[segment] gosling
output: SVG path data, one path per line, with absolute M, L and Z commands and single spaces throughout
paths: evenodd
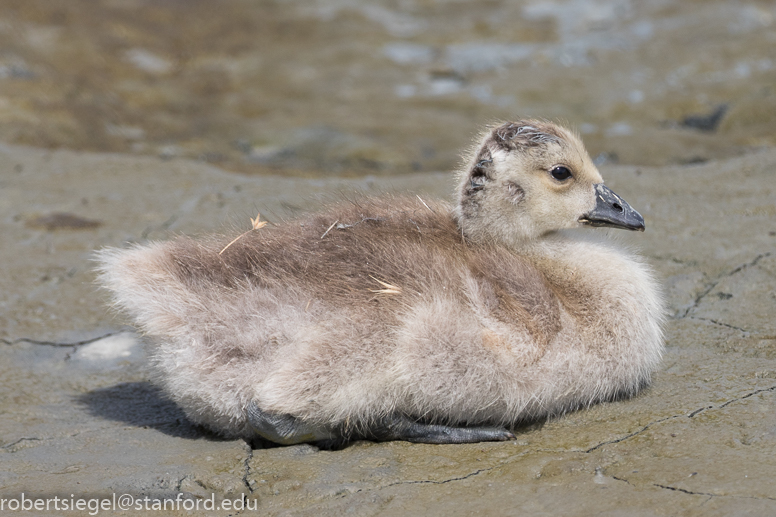
M 512 439 L 515 424 L 558 415 L 602 401 L 632 396 L 648 384 L 661 356 L 664 309 L 656 281 L 642 259 L 590 233 L 568 231 L 585 225 L 644 231 L 643 217 L 606 186 L 577 135 L 544 121 L 523 120 L 493 127 L 483 135 L 458 174 L 456 206 L 409 197 L 358 198 L 339 202 L 297 220 L 254 230 L 233 241 L 233 236 L 186 237 L 124 249 L 103 249 L 98 256 L 101 283 L 111 291 L 115 302 L 148 337 L 155 379 L 193 421 L 227 437 L 262 438 L 276 443 L 343 442 L 357 438 L 435 443 L 461 443 Z

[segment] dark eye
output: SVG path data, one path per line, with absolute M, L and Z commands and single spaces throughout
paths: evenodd
M 567 167 L 563 166 L 555 166 L 550 172 L 553 178 L 559 181 L 564 181 L 571 177 L 572 175 L 571 171 Z

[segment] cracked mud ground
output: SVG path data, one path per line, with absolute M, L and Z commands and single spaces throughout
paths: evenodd
M 648 231 L 643 234 L 612 233 L 629 245 L 638 246 L 663 279 L 671 316 L 666 328 L 667 350 L 652 387 L 636 399 L 600 405 L 517 431 L 517 441 L 466 445 L 429 445 L 359 442 L 340 451 L 321 451 L 309 445 L 252 449 L 246 442 L 220 440 L 192 424 L 149 383 L 141 340 L 105 307 L 105 296 L 94 287 L 89 255 L 98 247 L 234 226 L 246 228 L 257 211 L 272 222 L 284 214 L 313 208 L 327 194 L 355 189 L 374 191 L 392 187 L 389 179 L 317 180 L 235 176 L 201 163 L 0 146 L 0 240 L 4 273 L 0 278 L 0 489 L 2 496 L 131 493 L 135 495 L 205 497 L 234 497 L 242 492 L 257 500 L 262 515 L 337 515 L 349 509 L 359 515 L 445 514 L 625 515 L 776 515 L 776 320 L 776 195 L 772 182 L 776 150 L 702 165 L 659 168 L 612 167 L 601 170 L 609 185 L 645 215 Z M 419 174 L 403 177 L 400 186 L 423 196 L 446 196 L 449 182 L 445 174 Z

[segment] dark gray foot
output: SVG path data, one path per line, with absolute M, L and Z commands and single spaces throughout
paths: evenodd
M 280 414 L 263 411 L 252 401 L 247 408 L 248 421 L 257 433 L 264 439 L 283 445 L 289 445 L 303 443 L 333 440 L 337 438 L 336 434 L 325 428 L 312 426 L 288 414 Z
M 247 406 L 248 421 L 254 429 L 262 438 L 281 445 L 317 442 L 340 445 L 354 438 L 362 438 L 379 441 L 403 440 L 417 443 L 450 444 L 473 443 L 487 441 L 504 441 L 514 439 L 514 435 L 506 429 L 493 427 L 455 427 L 440 425 L 419 423 L 401 415 L 392 415 L 384 418 L 377 422 L 365 433 L 355 436 L 350 434 L 308 424 L 297 418 L 287 414 L 279 414 L 265 411 L 258 407 L 254 401 Z
M 450 444 L 473 443 L 487 441 L 503 441 L 515 439 L 514 434 L 504 428 L 488 427 L 455 427 L 440 425 L 417 423 L 404 416 L 393 415 L 382 420 L 380 427 L 373 428 L 367 437 L 381 441 L 402 440 L 418 443 L 443 444 Z

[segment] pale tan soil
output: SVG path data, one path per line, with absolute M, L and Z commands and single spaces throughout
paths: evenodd
M 776 4 L 769 1 L 660 1 L 530 0 L 523 2 L 402 0 L 392 1 L 88 0 L 6 0 L 0 6 L 0 196 L 0 497 L 131 494 L 135 496 L 235 497 L 241 493 L 258 502 L 259 515 L 625 515 L 770 516 L 776 514 L 776 197 L 773 178 L 776 167 Z M 325 197 L 358 189 L 372 193 L 397 188 L 432 197 L 449 197 L 450 169 L 481 124 L 518 115 L 565 119 L 579 129 L 610 186 L 646 217 L 646 234 L 611 234 L 640 249 L 663 281 L 670 311 L 665 358 L 651 388 L 633 400 L 604 404 L 519 431 L 515 442 L 447 446 L 359 442 L 341 451 L 319 451 L 310 445 L 252 450 L 245 442 L 219 440 L 193 425 L 150 384 L 141 339 L 106 307 L 106 296 L 95 287 L 91 259 L 94 249 L 250 225 L 257 212 L 270 221 L 318 206 Z M 716 128 L 708 116 L 724 104 Z
M 663 280 L 672 317 L 666 327 L 667 351 L 651 388 L 636 399 L 601 405 L 519 431 L 515 442 L 441 446 L 362 442 L 340 451 L 320 451 L 308 445 L 254 450 L 242 441 L 221 441 L 196 428 L 150 384 L 140 341 L 104 306 L 105 296 L 96 289 L 89 259 L 94 248 L 218 229 L 229 223 L 247 229 L 257 210 L 271 221 L 286 213 L 315 208 L 321 193 L 364 189 L 372 193 L 395 184 L 427 197 L 447 195 L 450 177 L 442 173 L 406 175 L 398 179 L 318 180 L 237 176 L 197 162 L 4 146 L 0 151 L 6 172 L 0 180 L 0 327 L 0 489 L 1 496 L 126 492 L 138 496 L 234 497 L 242 493 L 258 500 L 261 515 L 339 515 L 348 510 L 360 515 L 525 515 L 772 515 L 776 510 L 773 477 L 776 460 L 776 236 L 773 178 L 776 150 L 704 165 L 657 168 L 603 167 L 607 183 L 645 215 L 646 234 L 614 234 L 641 249 Z M 49 229 L 29 222 L 59 212 L 101 224 Z

